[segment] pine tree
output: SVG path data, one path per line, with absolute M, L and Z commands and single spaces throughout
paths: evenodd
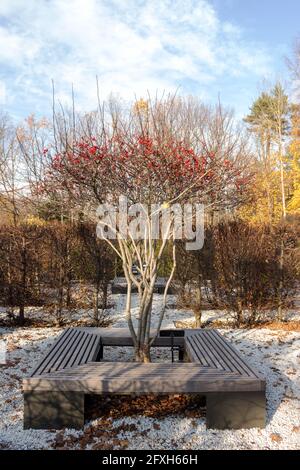
M 271 223 L 281 218 L 286 216 L 286 167 L 284 153 L 284 141 L 289 129 L 289 107 L 288 98 L 281 84 L 278 82 L 270 92 L 263 92 L 254 102 L 250 109 L 250 113 L 244 120 L 248 125 L 250 131 L 255 135 L 258 152 L 257 174 L 253 190 L 253 200 L 251 203 L 256 209 L 254 214 L 252 207 L 253 218 L 257 220 L 266 219 Z M 250 214 L 249 210 L 245 212 Z

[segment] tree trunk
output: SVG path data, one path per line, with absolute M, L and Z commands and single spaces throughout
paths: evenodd
M 272 224 L 274 215 L 274 205 L 271 196 L 271 187 L 270 183 L 271 169 L 271 140 L 269 136 L 267 136 L 266 143 L 266 148 L 265 159 L 267 178 L 267 195 L 268 207 L 269 219 L 269 223 Z
M 238 301 L 236 316 L 236 327 L 240 327 L 243 321 L 243 313 L 242 302 L 240 301 Z
M 198 276 L 197 283 L 196 295 L 196 299 L 194 311 L 195 319 L 195 324 L 196 328 L 201 328 L 202 318 L 202 311 L 201 307 L 202 303 L 202 299 L 201 284 L 202 286 L 201 280 L 201 276 Z
M 104 279 L 102 286 L 102 307 L 103 309 L 107 309 L 108 303 L 108 283 L 106 279 Z
M 95 288 L 94 299 L 94 322 L 96 326 L 99 326 L 99 285 L 98 282 Z
M 283 321 L 283 304 L 282 300 L 283 280 L 284 255 L 284 243 L 281 239 L 280 256 L 280 275 L 279 294 L 278 313 L 278 317 L 279 321 Z M 281 183 L 282 205 L 283 220 L 285 221 L 287 216 L 286 209 L 285 191 L 284 176 L 284 171 L 282 153 L 282 135 L 280 127 L 279 138 L 279 143 L 280 163 Z
M 24 305 L 20 305 L 19 308 L 18 324 L 22 326 L 23 324 L 24 326 L 25 320 L 25 309 Z
M 140 345 L 140 347 L 136 348 L 135 353 L 135 362 L 150 363 L 151 363 L 150 347 L 149 344 L 142 344 L 144 345 Z
M 283 281 L 283 277 L 284 257 L 284 245 L 283 240 L 281 240 L 280 255 L 279 267 L 280 273 L 279 289 L 278 294 L 278 307 L 277 316 L 279 321 L 283 321 L 283 303 L 282 299 Z
M 138 362 L 149 363 L 151 362 L 150 347 L 150 325 L 151 319 L 152 303 L 153 293 L 151 291 L 147 293 L 145 301 L 141 306 L 139 314 L 139 323 L 137 343 L 136 347 L 135 356 L 135 360 Z
M 197 328 L 201 328 L 202 322 L 202 313 L 200 309 L 196 309 L 194 312 L 195 318 L 195 327 Z
M 286 219 L 287 212 L 286 211 L 286 204 L 285 189 L 284 174 L 283 159 L 281 153 L 280 154 L 280 166 L 281 184 L 281 188 L 282 204 L 282 208 L 283 218 Z
M 59 280 L 58 293 L 58 298 L 55 315 L 56 317 L 56 322 L 58 326 L 62 326 L 63 322 L 63 314 L 62 316 L 64 301 L 64 274 L 63 269 L 61 263 L 60 268 Z
M 22 241 L 22 249 L 21 256 L 22 262 L 21 283 L 21 287 L 19 296 L 19 315 L 18 322 L 20 325 L 24 325 L 25 321 L 25 298 L 26 294 L 27 274 L 27 270 L 26 249 L 26 244 L 24 238 Z

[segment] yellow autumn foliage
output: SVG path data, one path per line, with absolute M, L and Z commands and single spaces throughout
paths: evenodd
M 149 108 L 148 101 L 147 101 L 142 98 L 140 98 L 140 99 L 136 101 L 134 105 L 133 110 L 135 114 L 147 114 Z
M 30 215 L 26 218 L 25 223 L 32 226 L 41 227 L 46 225 L 46 221 L 38 217 L 33 215 Z
M 239 216 L 245 221 L 253 223 L 276 223 L 282 218 L 282 203 L 280 181 L 280 173 L 278 170 L 266 171 L 260 164 L 258 167 L 250 189 L 249 188 L 248 201 L 239 210 Z
M 288 212 L 293 213 L 300 213 L 300 108 L 299 106 L 294 108 L 294 112 L 292 118 L 292 129 L 291 134 L 292 140 L 289 149 L 291 156 L 291 171 L 292 195 L 288 204 Z

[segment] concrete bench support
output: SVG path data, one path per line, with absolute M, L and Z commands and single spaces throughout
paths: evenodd
M 45 392 L 33 391 L 24 392 L 24 429 L 53 429 L 72 428 L 79 429 L 84 426 L 84 394 L 76 392 L 61 392 L 49 391 Z
M 264 428 L 266 424 L 266 403 L 265 392 L 256 392 L 236 392 L 216 393 L 208 394 L 206 398 L 207 412 L 207 427 L 211 429 L 225 430 L 226 429 L 241 429 Z

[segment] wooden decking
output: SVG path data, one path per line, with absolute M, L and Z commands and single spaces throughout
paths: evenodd
M 23 380 L 25 406 L 24 427 L 61 427 L 66 426 L 81 427 L 84 422 L 84 394 L 176 394 L 181 393 L 204 394 L 207 400 L 207 426 L 221 429 L 247 427 L 263 427 L 265 422 L 265 380 L 245 360 L 238 351 L 215 330 L 185 330 L 182 337 L 171 338 L 163 335 L 156 339 L 154 346 L 168 347 L 172 344 L 184 351 L 185 362 L 144 364 L 117 362 L 101 362 L 106 345 L 133 346 L 132 339 L 126 329 L 76 328 L 66 330 L 57 340 L 31 376 Z

